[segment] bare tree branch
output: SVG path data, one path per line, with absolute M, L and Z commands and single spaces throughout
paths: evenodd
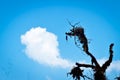
M 100 66 L 97 61 L 95 57 L 89 52 L 88 42 L 87 38 L 84 33 L 84 29 L 79 30 L 79 34 L 78 32 L 79 35 L 78 36 L 81 43 L 82 44 L 84 45 L 82 46 L 85 53 L 91 57 L 92 64 L 93 62 L 97 67 L 101 67 Z M 81 32 L 80 33 L 80 31 L 81 31 Z
M 110 66 L 111 61 L 112 63 L 113 54 L 113 50 L 112 49 L 114 45 L 113 42 L 111 45 L 110 43 L 109 52 L 110 54 L 109 58 L 102 66 L 103 71 L 105 72 L 105 70 L 106 70 L 108 66 Z
M 88 43 L 87 37 L 85 36 L 84 32 L 84 28 L 80 27 L 75 27 L 74 25 L 73 29 L 70 30 L 70 32 L 66 32 L 66 35 L 71 36 L 75 36 L 73 37 L 77 36 L 79 40 L 82 45 L 82 47 L 85 53 L 91 57 L 92 64 L 93 62 L 97 67 L 101 67 L 100 66 L 97 61 L 95 57 L 89 52 Z
M 76 62 L 76 64 L 78 67 L 82 67 L 91 68 L 95 68 L 95 66 L 88 64 L 81 64 Z

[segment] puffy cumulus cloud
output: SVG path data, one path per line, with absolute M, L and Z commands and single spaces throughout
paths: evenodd
M 120 60 L 116 60 L 112 61 L 112 62 L 109 67 L 108 66 L 107 72 L 116 71 L 120 72 Z M 102 65 L 108 60 L 105 58 L 101 58 L 103 59 L 98 59 L 99 64 Z
M 58 45 L 57 37 L 56 35 L 50 32 L 46 31 L 46 28 L 36 27 L 37 28 L 33 28 L 26 32 L 25 34 L 21 35 L 21 43 L 25 45 L 26 46 L 25 51 L 25 52 L 27 56 L 35 61 L 39 62 L 37 63 L 48 65 L 52 67 L 54 66 L 58 66 L 63 68 L 70 67 L 72 64 L 73 63 L 67 60 L 62 58 L 60 55 L 58 47 L 59 43 Z

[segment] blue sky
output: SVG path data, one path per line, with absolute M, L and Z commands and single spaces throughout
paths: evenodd
M 60 64 L 64 63 L 64 61 L 68 62 L 75 63 L 76 61 L 83 62 L 90 62 L 90 60 L 88 56 L 83 53 L 82 49 L 77 48 L 74 44 L 74 40 L 73 38 L 69 38 L 68 42 L 66 42 L 65 37 L 65 32 L 70 30 L 69 29 L 72 27 L 68 24 L 67 19 L 73 24 L 80 21 L 80 25 L 84 27 L 86 36 L 90 41 L 89 48 L 90 46 L 90 52 L 93 53 L 100 63 L 104 62 L 109 56 L 108 54 L 109 44 L 111 43 L 115 43 L 114 50 L 114 54 L 113 63 L 111 67 L 107 72 L 107 76 L 110 76 L 110 80 L 113 80 L 114 77 L 119 75 L 120 70 L 119 65 L 120 67 L 120 60 L 119 53 L 120 41 L 119 43 L 120 38 L 119 33 L 120 35 L 120 26 L 119 28 L 120 22 L 120 1 L 116 0 L 99 0 L 101 1 L 93 0 L 92 1 L 86 0 L 61 0 L 57 1 L 53 0 L 22 0 L 18 1 L 14 0 L 1 0 L 0 3 L 0 58 L 0 80 L 72 80 L 72 78 L 66 76 L 66 73 L 70 71 L 71 68 L 63 68 Z M 42 55 L 38 55 L 39 57 L 40 58 L 32 57 L 35 55 L 29 55 L 29 53 L 34 54 L 34 46 L 31 47 L 33 48 L 26 48 L 29 47 L 27 43 L 23 41 L 23 44 L 21 36 L 25 36 L 27 32 L 31 32 L 31 29 L 34 30 L 38 29 L 39 28 L 38 32 L 45 28 L 45 35 L 48 34 L 52 34 L 53 36 L 50 43 L 53 41 L 54 42 L 52 46 L 54 46 L 53 50 L 57 51 L 57 55 L 55 52 L 53 57 L 52 58 L 50 53 L 44 52 L 46 53 L 45 55 L 49 56 L 53 59 L 60 60 L 60 63 L 53 63 L 55 66 L 51 65 L 53 61 L 47 57 L 48 59 L 43 55 L 45 58 L 40 60 L 41 56 Z M 35 50 L 38 54 L 43 52 L 39 52 L 39 48 L 35 49 Z M 40 36 L 36 37 L 35 36 L 35 40 L 40 38 L 45 39 Z M 46 42 L 51 40 L 45 38 Z M 30 39 L 30 45 L 35 45 L 32 43 Z M 49 49 L 45 50 L 48 51 L 53 49 Z M 23 40 L 26 40 L 26 36 L 25 39 Z M 42 46 L 37 45 L 40 47 Z M 28 50 L 28 52 L 25 51 Z

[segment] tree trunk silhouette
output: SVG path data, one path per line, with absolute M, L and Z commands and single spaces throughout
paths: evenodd
M 75 25 L 71 25 L 71 22 L 70 24 L 73 28 L 69 31 L 71 32 L 66 32 L 66 38 L 68 36 L 72 37 L 70 36 L 77 37 L 80 44 L 82 44 L 83 51 L 91 58 L 91 63 L 93 64 L 81 64 L 76 62 L 77 67 L 82 67 L 89 68 L 93 69 L 94 73 L 94 80 L 106 80 L 106 78 L 105 74 L 106 70 L 110 65 L 111 61 L 112 63 L 113 55 L 113 50 L 112 49 L 114 44 L 112 43 L 110 44 L 109 49 L 109 54 L 110 52 L 109 58 L 101 67 L 99 64 L 93 54 L 92 56 L 92 53 L 90 53 L 88 45 L 88 40 L 85 34 L 84 33 L 84 28 L 80 27 L 76 27 Z M 77 72 L 72 73 L 74 74 Z M 81 79 L 76 79 L 79 80 Z M 76 45 L 76 42 L 75 43 Z

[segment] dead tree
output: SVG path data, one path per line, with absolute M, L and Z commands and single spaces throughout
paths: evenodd
M 110 65 L 112 61 L 113 57 L 113 50 L 112 49 L 114 44 L 112 43 L 110 44 L 109 49 L 109 55 L 110 53 L 109 58 L 101 67 L 100 65 L 97 61 L 93 54 L 89 51 L 88 40 L 85 34 L 84 33 L 84 28 L 82 27 L 77 27 L 76 25 L 72 25 L 69 21 L 69 24 L 74 28 L 70 29 L 70 32 L 66 32 L 65 35 L 66 33 L 66 40 L 68 40 L 68 36 L 73 37 L 75 38 L 75 44 L 75 45 L 79 46 L 78 43 L 82 45 L 83 50 L 85 53 L 86 54 L 91 58 L 91 64 L 83 64 L 76 62 L 77 67 L 82 67 L 89 68 L 93 69 L 94 73 L 94 80 L 106 80 L 106 78 L 105 74 L 106 70 Z M 77 77 L 82 75 L 78 75 L 76 74 L 81 74 L 82 72 L 81 70 L 80 73 L 76 72 L 77 70 L 72 72 L 74 72 L 73 74 L 71 71 L 70 75 L 74 75 L 73 77 L 74 79 L 74 76 L 76 76 L 76 80 L 80 80 L 80 77 Z M 76 41 L 76 38 L 78 39 Z M 77 42 L 76 42 L 77 41 L 79 41 Z M 82 76 L 83 78 L 83 75 Z

